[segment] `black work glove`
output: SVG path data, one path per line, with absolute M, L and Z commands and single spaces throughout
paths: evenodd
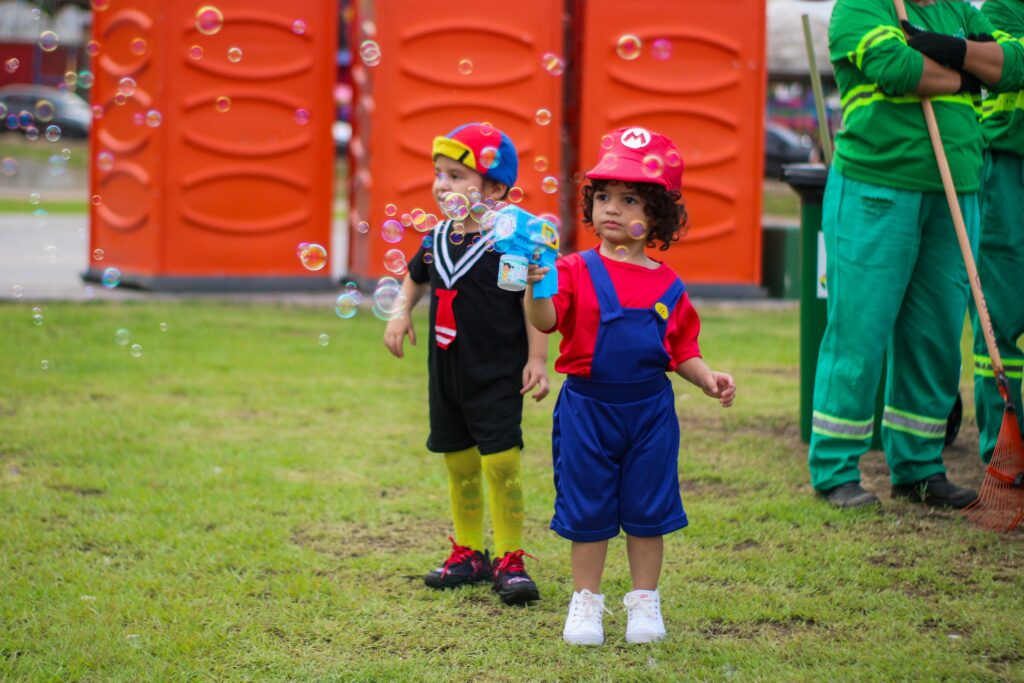
M 942 65 L 957 71 L 962 71 L 967 47 L 965 39 L 918 29 L 905 20 L 900 22 L 908 36 L 908 42 L 909 46 Z
M 973 95 L 980 95 L 982 88 L 985 84 L 970 72 L 960 71 L 961 81 L 961 87 L 958 93 L 969 93 Z M 996 38 L 990 34 L 968 34 L 968 40 L 976 42 L 996 42 Z
M 980 95 L 982 91 L 983 82 L 975 76 L 969 72 L 964 71 L 960 71 L 961 85 L 957 93 L 968 93 L 974 95 Z

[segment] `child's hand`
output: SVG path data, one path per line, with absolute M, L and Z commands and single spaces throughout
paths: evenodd
M 707 396 L 718 399 L 723 408 L 727 408 L 731 406 L 735 397 L 736 390 L 734 380 L 729 374 L 715 371 L 710 371 L 702 377 L 699 385 Z
M 550 267 L 540 266 L 531 263 L 528 267 L 527 280 L 528 284 L 533 284 L 542 280 L 550 271 Z
M 527 362 L 523 370 L 523 386 L 520 393 L 525 396 L 530 390 L 536 387 L 532 397 L 535 401 L 539 401 L 549 394 L 550 388 L 546 367 L 546 362 L 542 360 L 531 358 Z
M 390 320 L 386 327 L 384 335 L 384 342 L 389 351 L 397 358 L 404 358 L 404 353 L 403 345 L 405 336 L 408 336 L 411 344 L 416 346 L 416 337 L 412 322 L 410 315 L 406 314 L 400 317 Z

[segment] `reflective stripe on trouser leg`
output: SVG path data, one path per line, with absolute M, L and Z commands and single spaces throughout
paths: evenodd
M 946 422 L 958 391 L 962 358 L 960 346 L 969 291 L 965 267 L 947 201 L 942 193 L 923 193 L 920 225 L 921 239 L 919 251 L 890 342 L 882 440 L 894 485 L 911 483 L 945 471 L 942 459 Z M 970 242 L 976 251 L 979 217 L 977 194 L 959 195 L 960 205 Z
M 859 478 L 858 459 L 870 446 L 875 399 L 886 347 L 919 248 L 918 216 L 922 194 L 864 183 L 846 178 L 833 168 L 828 181 L 822 212 L 827 254 L 828 322 L 820 350 L 815 379 L 814 410 L 809 456 L 811 484 L 822 491 Z
M 1021 278 L 1024 271 L 1024 230 L 1020 219 L 1024 214 L 1024 157 L 1001 152 L 986 155 L 980 201 L 982 218 L 978 268 L 997 344 L 1009 382 L 1019 421 L 1024 425 L 1021 397 L 1022 376 L 1024 372 L 1024 356 L 1015 341 L 1024 333 L 1024 298 L 1021 291 Z M 986 463 L 991 459 L 1003 418 L 1004 404 L 996 386 L 989 354 L 972 301 L 971 316 L 973 333 L 975 400 L 981 458 Z

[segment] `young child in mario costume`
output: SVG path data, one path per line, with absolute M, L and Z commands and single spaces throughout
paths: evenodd
M 539 600 L 538 588 L 524 569 L 522 544 L 523 496 L 520 481 L 521 420 L 523 396 L 532 390 L 535 401 L 548 395 L 547 338 L 526 323 L 522 292 L 505 291 L 497 286 L 500 255 L 488 248 L 487 240 L 473 239 L 482 229 L 470 213 L 460 222 L 445 220 L 435 228 L 431 247 L 422 247 L 408 263 L 408 275 L 402 285 L 406 303 L 404 314 L 388 322 L 384 343 L 396 357 L 402 358 L 404 337 L 416 344 L 410 310 L 429 289 L 431 293 L 428 368 L 430 432 L 426 448 L 445 456 L 455 534 L 450 555 L 442 566 L 425 575 L 426 585 L 440 590 L 489 580 L 506 605 Z M 484 203 L 501 201 L 516 181 L 518 166 L 517 151 L 507 135 L 486 123 L 469 123 L 433 140 L 434 179 L 433 194 L 442 211 L 451 192 L 470 197 L 479 192 Z M 496 554 L 493 564 L 484 544 L 482 474 L 486 478 Z
M 572 542 L 572 570 L 575 587 L 563 633 L 565 642 L 594 646 L 604 642 L 602 612 L 607 611 L 599 589 L 609 540 L 625 529 L 633 590 L 623 598 L 629 615 L 625 639 L 631 643 L 657 641 L 665 636 L 657 587 L 663 558 L 663 536 L 688 525 L 679 491 L 677 465 L 680 435 L 672 386 L 665 372 L 675 372 L 727 407 L 732 404 L 736 388 L 730 375 L 710 370 L 701 358 L 698 343 L 699 321 L 679 278 L 669 267 L 646 256 L 644 249 L 660 243 L 663 251 L 677 238 L 687 219 L 680 192 L 683 159 L 669 138 L 637 126 L 611 132 L 612 143 L 597 166 L 586 174 L 591 183 L 583 189 L 583 222 L 593 226 L 601 240 L 598 248 L 558 260 L 559 292 L 551 299 L 533 299 L 532 287 L 547 271 L 533 265 L 529 272 L 526 304 L 529 319 L 538 329 L 563 335 L 555 368 L 567 375 L 555 408 L 552 442 L 556 499 L 551 528 Z M 654 178 L 643 161 L 653 155 L 659 157 L 665 170 Z

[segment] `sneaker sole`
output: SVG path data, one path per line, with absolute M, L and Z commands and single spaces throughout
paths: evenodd
M 641 644 L 660 641 L 664 639 L 666 634 L 662 633 L 661 634 L 655 633 L 642 633 L 638 634 L 627 634 L 626 639 L 627 643 L 634 644 Z
M 572 645 L 589 646 L 595 646 L 602 645 L 604 641 L 604 637 L 597 638 L 593 636 L 570 636 L 563 633 L 563 640 L 567 643 Z
M 514 605 L 523 604 L 540 600 L 538 589 L 527 587 L 505 592 L 495 589 L 503 602 L 507 605 Z
M 429 574 L 424 580 L 425 586 L 438 590 L 444 590 L 455 589 L 463 586 L 479 584 L 489 581 L 489 577 L 485 577 L 475 580 L 463 581 L 456 583 L 445 583 L 439 579 L 435 579 Z

